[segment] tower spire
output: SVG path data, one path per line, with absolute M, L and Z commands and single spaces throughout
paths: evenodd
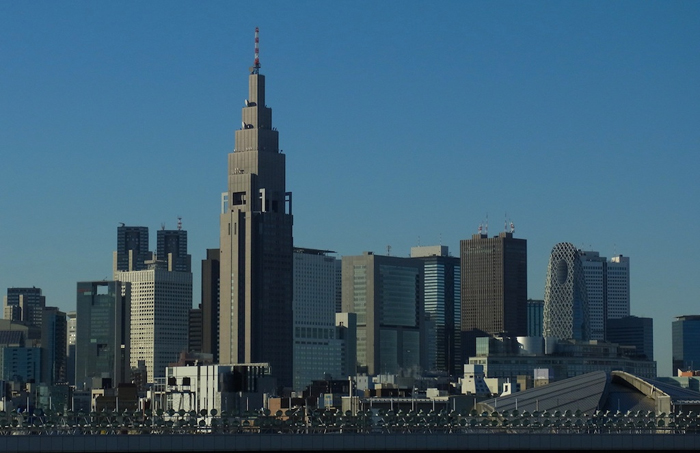
M 260 65 L 259 56 L 259 29 L 257 26 L 255 29 L 255 51 L 254 64 L 251 71 L 252 74 L 259 74 Z

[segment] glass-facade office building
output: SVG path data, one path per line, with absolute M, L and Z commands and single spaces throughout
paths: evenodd
M 678 370 L 685 371 L 700 369 L 700 315 L 692 315 L 690 316 L 679 316 L 672 324 L 672 356 L 673 366 L 672 375 L 676 375 Z
M 423 302 L 423 263 L 414 259 L 385 256 L 379 256 L 368 252 L 360 256 L 342 257 L 342 295 L 343 312 L 357 313 L 357 371 L 371 375 L 380 374 L 395 374 L 400 372 L 424 368 L 426 347 L 423 343 L 425 339 L 424 331 L 425 321 Z

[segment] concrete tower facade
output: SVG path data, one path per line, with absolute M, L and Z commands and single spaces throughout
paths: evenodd
M 462 324 L 463 340 L 462 347 L 466 358 L 476 354 L 476 338 L 497 334 L 506 334 L 513 337 L 527 335 L 527 240 L 514 238 L 512 232 L 502 232 L 498 235 L 490 238 L 485 234 L 474 234 L 471 239 L 460 241 Z
M 547 271 L 545 290 L 543 322 L 543 336 L 561 339 L 590 340 L 590 334 L 589 313 L 586 286 L 580 252 L 570 243 L 559 243 L 554 246 L 551 253 Z
M 278 131 L 272 127 L 272 111 L 265 103 L 265 77 L 259 73 L 260 66 L 257 54 L 257 32 L 256 28 L 256 58 L 249 77 L 249 93 L 242 111 L 242 128 L 235 132 L 235 148 L 228 158 L 228 190 L 222 197 L 222 211 L 220 219 L 220 363 L 242 363 L 269 362 L 279 385 L 292 386 L 292 296 L 293 292 L 292 231 L 292 193 L 285 190 L 285 156 L 279 149 Z

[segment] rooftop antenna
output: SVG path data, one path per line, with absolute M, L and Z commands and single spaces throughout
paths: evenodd
M 387 245 L 387 256 L 391 256 L 391 245 Z
M 485 229 L 485 233 L 488 237 L 488 214 L 486 216 Z
M 510 232 L 513 233 L 514 233 L 515 230 L 514 225 L 514 224 L 511 220 L 510 225 Z
M 166 226 L 164 222 L 162 222 L 161 225 L 161 230 L 165 230 Z
M 442 243 L 442 233 L 440 233 L 439 236 L 439 244 L 441 247 Z
M 478 234 L 481 235 L 482 233 L 482 228 L 483 222 L 479 224 L 478 230 Z
M 177 228 L 178 230 L 182 230 L 182 217 L 180 216 L 178 216 Z
M 260 65 L 259 56 L 259 29 L 257 26 L 255 29 L 255 52 L 254 65 L 250 68 L 251 74 L 259 74 Z

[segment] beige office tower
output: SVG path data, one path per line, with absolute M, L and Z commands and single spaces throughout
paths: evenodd
M 272 111 L 265 104 L 265 77 L 259 73 L 260 66 L 257 54 L 257 32 L 256 28 L 256 56 L 254 66 L 250 68 L 248 97 L 242 110 L 242 127 L 235 132 L 235 148 L 228 158 L 228 191 L 222 195 L 222 210 L 220 226 L 220 277 L 219 362 L 223 364 L 268 362 L 280 385 L 292 386 L 292 284 L 293 280 L 292 241 L 292 205 L 291 192 L 285 192 L 285 155 L 279 150 L 277 130 L 272 127 Z

